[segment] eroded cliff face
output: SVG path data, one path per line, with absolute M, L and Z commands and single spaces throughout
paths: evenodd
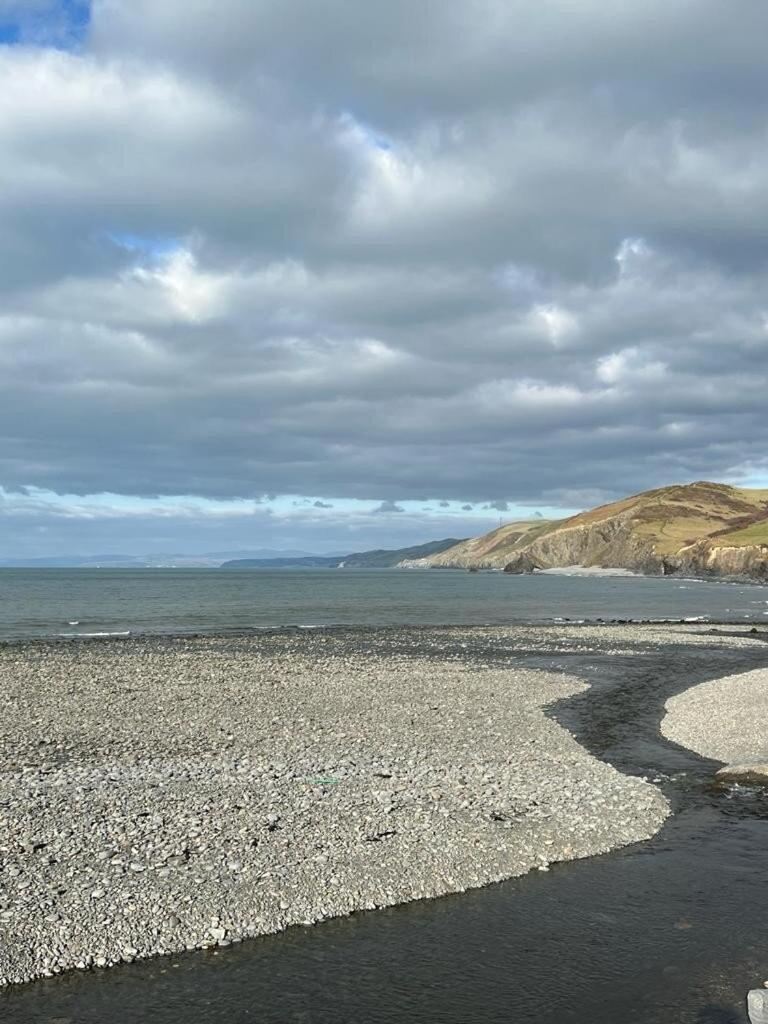
M 525 554 L 531 557 L 540 568 L 552 568 L 573 565 L 628 569 L 643 573 L 658 574 L 663 573 L 663 559 L 655 553 L 652 545 L 632 532 L 632 520 L 617 518 L 593 524 L 562 528 L 554 533 L 541 538 L 526 546 Z
M 627 569 L 650 575 L 683 575 L 742 578 L 768 581 L 768 545 L 723 546 L 708 538 L 684 547 L 675 553 L 659 554 L 652 543 L 633 532 L 631 520 L 614 519 L 607 522 L 561 530 L 526 547 L 525 552 L 541 569 L 577 565 Z
M 466 549 L 452 554 L 444 553 L 443 555 L 420 559 L 403 560 L 398 564 L 398 568 L 420 569 L 424 568 L 503 569 L 509 558 L 509 554 L 505 553 L 498 555 L 479 555 Z
M 514 558 L 515 571 L 530 571 L 534 567 L 542 569 L 573 565 L 631 569 L 640 572 L 661 574 L 663 560 L 655 555 L 651 546 L 633 535 L 631 521 L 617 518 L 586 526 L 565 527 L 521 546 Z M 490 569 L 504 569 L 513 561 L 510 550 L 480 554 L 467 543 L 430 558 L 400 562 L 402 568 L 428 568 L 441 567 Z
M 673 560 L 677 572 L 700 576 L 735 577 L 743 577 L 768 582 L 768 545 L 726 546 L 716 546 L 705 540 L 683 548 Z

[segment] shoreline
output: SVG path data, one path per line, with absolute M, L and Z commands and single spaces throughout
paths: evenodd
M 768 577 L 759 578 L 747 575 L 730 574 L 718 575 L 710 573 L 698 575 L 671 573 L 652 573 L 618 567 L 584 566 L 576 564 L 569 566 L 561 566 L 542 569 L 535 568 L 529 572 L 507 574 L 513 576 L 521 575 L 526 576 L 559 575 L 600 578 L 668 580 L 673 582 L 719 583 L 768 587 Z M 434 570 L 462 572 L 505 573 L 504 566 L 480 565 L 431 565 L 423 566 L 406 564 L 391 567 L 397 569 L 411 571 L 427 571 Z
M 73 634 L 58 633 L 34 636 L 0 637 L 0 655 L 4 650 L 29 646 L 51 646 L 56 648 L 82 644 L 157 642 L 193 640 L 256 640 L 261 637 L 282 636 L 322 635 L 391 633 L 416 631 L 443 632 L 497 630 L 560 630 L 566 627 L 608 629 L 636 628 L 667 626 L 699 627 L 709 629 L 740 629 L 750 633 L 768 633 L 767 611 L 758 618 L 711 618 L 705 615 L 683 617 L 633 618 L 581 618 L 554 617 L 543 620 L 511 620 L 507 623 L 446 623 L 372 624 L 358 623 L 282 624 L 232 628 L 228 631 L 215 627 L 208 631 L 197 628 L 188 632 L 176 630 L 164 632 L 127 630 Z
M 643 644 L 713 644 L 708 625 L 582 626 L 554 623 L 544 627 L 342 627 L 335 633 L 296 630 L 244 636 L 129 638 L 7 644 L 0 648 L 0 667 L 9 713 L 0 727 L 7 761 L 1 775 L 3 825 L 0 978 L 7 984 L 185 950 L 220 946 L 349 913 L 458 892 L 651 838 L 668 816 L 669 805 L 659 789 L 594 757 L 548 715 L 548 708 L 588 689 L 574 676 L 536 669 L 491 666 L 464 653 L 471 639 L 552 652 L 611 642 L 600 654 L 642 654 Z M 752 647 L 742 628 L 727 643 Z

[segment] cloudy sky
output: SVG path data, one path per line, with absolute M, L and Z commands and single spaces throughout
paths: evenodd
M 563 513 L 655 485 L 704 478 L 768 486 L 768 124 L 766 0 L 393 0 L 0 0 L 0 556 L 275 547 L 339 550 L 472 534 L 519 515 Z

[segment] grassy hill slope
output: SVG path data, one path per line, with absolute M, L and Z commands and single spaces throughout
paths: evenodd
M 412 568 L 431 567 L 487 568 L 503 568 L 522 547 L 553 529 L 562 521 L 559 520 L 550 521 L 537 519 L 509 523 L 482 536 L 463 541 L 455 546 L 433 555 L 399 563 L 404 567 Z

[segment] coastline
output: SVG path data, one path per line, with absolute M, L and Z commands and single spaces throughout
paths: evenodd
M 691 572 L 652 573 L 623 567 L 589 566 L 575 564 L 533 570 L 520 573 L 514 571 L 508 575 L 541 576 L 570 576 L 604 578 L 661 579 L 677 582 L 718 583 L 759 586 L 768 587 L 768 577 L 742 574 L 718 574 L 713 572 L 696 574 Z M 477 563 L 421 565 L 416 562 L 402 562 L 392 568 L 413 571 L 441 570 L 503 573 L 506 571 L 503 565 L 485 564 L 480 559 Z
M 619 567 L 608 567 L 586 566 L 576 564 L 535 570 L 533 575 L 557 575 L 580 576 L 603 578 L 614 577 L 631 577 L 635 578 L 646 575 L 633 570 Z

